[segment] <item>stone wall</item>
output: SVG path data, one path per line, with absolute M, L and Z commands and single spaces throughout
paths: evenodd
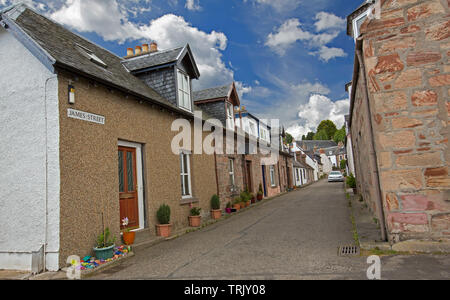
M 450 87 L 450 35 L 449 0 L 406 0 L 400 1 L 388 0 L 383 2 L 381 20 L 366 20 L 361 28 L 367 84 L 374 128 L 376 149 L 385 215 L 390 239 L 396 241 L 414 238 L 441 239 L 450 236 L 450 178 L 448 172 L 448 164 L 450 153 L 448 148 L 450 105 L 449 99 Z M 366 141 L 370 133 L 367 127 L 367 116 L 363 115 L 364 111 L 362 98 L 365 87 L 358 83 L 353 111 L 352 136 L 355 152 L 356 174 L 359 187 L 364 197 L 373 209 L 373 192 L 369 167 L 367 159 L 370 151 L 367 147 Z

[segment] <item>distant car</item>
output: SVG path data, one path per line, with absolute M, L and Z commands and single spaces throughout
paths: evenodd
M 338 171 L 333 171 L 329 174 L 328 178 L 328 182 L 344 182 L 344 177 L 342 173 Z

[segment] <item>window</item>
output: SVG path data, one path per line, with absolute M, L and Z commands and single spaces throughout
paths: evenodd
M 270 141 L 269 134 L 267 129 L 263 127 L 260 127 L 260 138 L 265 141 L 269 142 Z
M 192 197 L 191 187 L 190 166 L 190 154 L 184 152 L 180 154 L 181 173 L 180 174 L 181 180 L 181 184 L 182 196 L 183 198 L 187 198 Z
M 230 129 L 234 129 L 234 108 L 232 104 L 228 102 L 226 102 L 227 116 L 227 128 Z
M 252 136 L 257 136 L 257 132 L 256 128 L 257 128 L 255 123 L 249 120 L 249 134 L 254 135 Z
M 178 91 L 178 101 L 179 107 L 180 107 L 189 111 L 192 111 L 191 104 L 191 103 L 190 80 L 188 75 L 187 75 L 183 73 L 179 70 L 177 70 L 177 74 L 178 78 L 177 77 Z
M 276 186 L 275 177 L 275 170 L 274 166 L 270 166 L 270 176 L 271 186 L 274 187 Z
M 353 22 L 354 38 L 355 40 L 359 37 L 360 33 L 360 28 L 361 26 L 367 18 L 369 13 L 369 10 L 366 11 L 354 19 Z
M 235 185 L 234 168 L 234 161 L 233 159 L 229 159 L 229 171 L 230 181 L 230 185 L 233 186 Z

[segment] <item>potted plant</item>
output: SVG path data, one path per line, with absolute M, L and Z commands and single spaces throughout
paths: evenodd
M 251 203 L 254 204 L 256 203 L 256 195 L 255 194 L 251 194 Z
M 240 194 L 243 204 L 244 202 L 244 207 L 247 207 L 251 205 L 251 195 L 248 191 L 246 187 L 245 191 L 244 191 Z
M 100 260 L 101 259 L 106 260 L 111 258 L 114 256 L 115 238 L 115 237 L 111 238 L 111 234 L 109 228 L 105 228 L 103 232 L 97 237 L 97 245 L 94 249 L 95 254 L 96 258 Z
M 217 195 L 213 195 L 211 199 L 211 206 L 212 210 L 211 211 L 211 215 L 212 219 L 216 220 L 221 218 L 222 214 L 220 199 Z
M 356 180 L 353 174 L 351 174 L 347 177 L 346 181 L 347 185 L 351 188 L 353 189 L 353 192 L 356 196 L 357 192 L 356 185 Z
M 200 214 L 201 212 L 201 208 L 197 207 L 193 207 L 190 211 L 189 221 L 189 225 L 192 227 L 200 227 L 201 223 L 201 218 Z
M 239 211 L 241 209 L 241 205 L 240 204 L 242 201 L 240 197 L 236 197 L 238 198 L 235 198 L 234 202 L 233 207 L 236 211 Z
M 171 213 L 169 205 L 164 204 L 162 205 L 161 205 L 157 212 L 157 217 L 159 224 L 156 225 L 157 236 L 165 237 L 169 237 L 171 234 L 171 230 L 172 226 L 170 223 L 170 215 Z
M 226 206 L 226 212 L 227 214 L 231 214 L 232 212 L 232 207 L 231 202 L 228 202 Z
M 126 217 L 122 220 L 122 224 L 125 228 L 122 236 L 123 240 L 126 245 L 131 245 L 134 243 L 135 237 L 135 232 L 130 231 L 129 227 L 128 229 L 127 227 L 129 223 L 129 219 Z
M 263 194 L 262 183 L 261 185 L 260 183 L 259 188 L 257 195 L 257 200 L 260 201 L 263 199 Z

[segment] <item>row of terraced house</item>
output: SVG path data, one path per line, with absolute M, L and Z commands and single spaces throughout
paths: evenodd
M 172 212 L 171 222 L 175 230 L 187 227 L 191 206 L 200 207 L 205 217 L 209 216 L 211 196 L 218 194 L 223 208 L 244 190 L 255 193 L 261 188 L 265 197 L 271 197 L 318 179 L 312 174 L 299 180 L 299 170 L 308 169 L 305 155 L 293 153 L 283 142 L 283 130 L 271 127 L 271 122 L 261 120 L 246 110 L 241 103 L 234 83 L 197 92 L 192 92 L 192 82 L 201 76 L 189 45 L 167 50 L 159 50 L 156 43 L 128 48 L 126 57 L 120 57 L 72 32 L 22 4 L 0 10 L 0 63 L 2 74 L 0 81 L 0 147 L 2 171 L 0 178 L 1 192 L 0 269 L 30 270 L 36 266 L 43 266 L 48 270 L 57 270 L 65 266 L 69 255 L 91 255 L 98 234 L 106 227 L 117 237 L 128 228 L 135 230 L 144 238 L 155 236 L 156 212 L 163 203 L 169 205 Z M 207 153 L 192 148 L 207 141 L 212 129 L 216 132 L 225 140 L 223 148 L 231 151 Z M 186 139 L 178 144 L 178 152 L 174 153 L 172 145 L 184 128 L 209 127 L 210 131 L 189 131 Z M 253 146 L 264 143 L 268 153 L 254 152 Z M 274 152 L 279 158 L 263 164 Z M 130 219 L 126 229 L 121 220 L 125 217 Z M 208 120 L 220 120 L 219 125 Z

